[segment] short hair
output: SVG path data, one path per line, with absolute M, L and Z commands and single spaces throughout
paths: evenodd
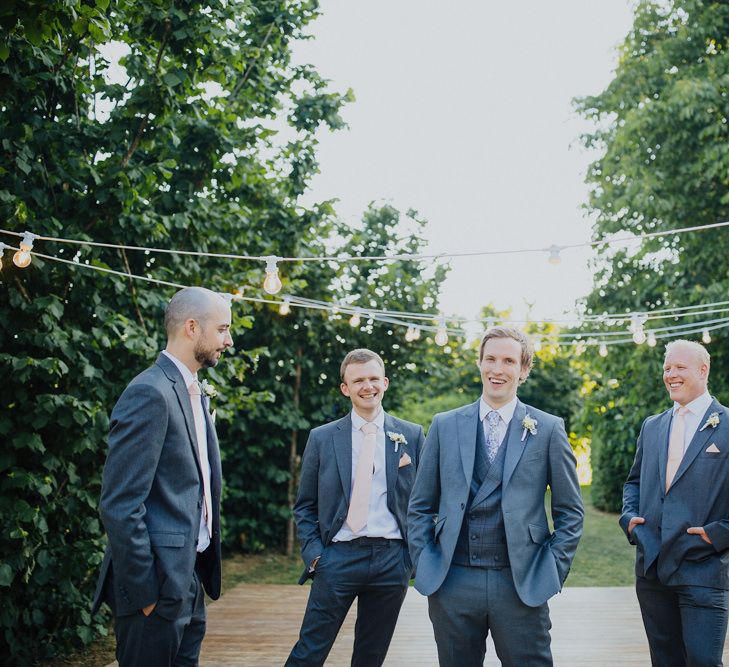
M 675 347 L 686 347 L 695 353 L 697 358 L 701 364 L 706 364 L 710 369 L 710 354 L 703 345 L 697 342 L 684 339 L 677 339 L 667 343 L 665 346 L 665 350 L 664 359 L 668 356 L 669 352 Z
M 177 292 L 166 306 L 164 323 L 168 338 L 176 333 L 188 319 L 196 319 L 202 326 L 208 320 L 219 299 L 221 304 L 227 305 L 224 299 L 217 293 L 203 287 L 187 287 Z
M 349 352 L 345 357 L 340 366 L 340 377 L 343 382 L 345 373 L 347 367 L 352 364 L 366 363 L 373 360 L 377 361 L 381 367 L 384 375 L 385 369 L 385 365 L 383 360 L 378 354 L 371 350 L 364 348 L 359 348 Z
M 533 357 L 533 346 L 528 336 L 522 331 L 514 327 L 500 326 L 492 326 L 484 334 L 481 341 L 479 351 L 479 362 L 483 360 L 484 348 L 488 340 L 495 338 L 508 338 L 514 340 L 520 344 L 521 348 L 521 364 L 522 368 L 529 369 L 531 368 Z

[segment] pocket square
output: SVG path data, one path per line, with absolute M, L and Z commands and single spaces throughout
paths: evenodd
M 411 464 L 412 462 L 410 456 L 406 453 L 405 453 L 400 457 L 398 467 L 400 468 Z
M 709 453 L 720 453 L 720 451 L 716 444 L 712 443 L 706 449 L 705 451 Z

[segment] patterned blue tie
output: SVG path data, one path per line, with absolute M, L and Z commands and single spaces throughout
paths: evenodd
M 492 463 L 496 457 L 499 447 L 499 437 L 498 428 L 500 421 L 500 414 L 496 411 L 490 411 L 486 416 L 489 428 L 487 435 L 486 448 L 487 457 L 490 463 Z

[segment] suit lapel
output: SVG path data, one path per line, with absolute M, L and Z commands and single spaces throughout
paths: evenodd
M 508 484 L 510 479 L 525 449 L 529 442 L 529 438 L 536 437 L 527 432 L 526 438 L 522 443 L 521 439 L 523 428 L 521 425 L 523 420 L 527 413 L 526 407 L 521 401 L 517 401 L 517 405 L 510 423 L 505 443 L 506 447 L 503 475 L 502 481 L 504 489 Z
M 176 366 L 170 359 L 163 354 L 160 354 L 156 363 L 160 367 L 171 382 L 182 412 L 191 447 L 200 478 L 202 479 L 202 472 L 197 445 L 196 433 L 189 394 L 183 378 Z
M 480 399 L 458 412 L 457 433 L 463 471 L 467 486 L 470 486 L 473 473 L 477 433 L 476 429 L 479 423 L 478 419 L 478 415 Z
M 398 447 L 398 452 L 395 452 L 394 444 L 387 435 L 388 431 L 398 432 L 393 419 L 389 414 L 385 413 L 384 419 L 386 483 L 387 489 L 387 500 L 388 506 L 394 502 L 399 460 L 403 450 L 403 446 Z
M 704 414 L 700 422 L 699 426 L 686 451 L 680 464 L 671 486 L 671 489 L 702 450 L 713 434 L 716 429 L 709 426 L 700 431 L 709 415 L 713 412 L 723 413 L 722 407 L 715 398 Z
M 672 416 L 672 410 L 667 410 L 660 419 L 658 427 L 657 443 L 658 447 L 658 460 L 660 480 L 660 487 L 662 492 L 665 492 L 666 486 L 666 473 L 668 450 L 668 444 L 670 427 Z
M 219 445 L 215 428 L 210 415 L 209 404 L 209 400 L 207 396 L 203 396 L 203 412 L 205 416 L 206 423 L 208 456 L 211 472 L 211 484 L 213 491 L 220 490 L 222 483 L 222 475 Z
M 337 429 L 333 435 L 333 441 L 334 453 L 342 486 L 344 496 L 348 505 L 351 492 L 352 470 L 352 430 L 351 413 L 338 422 Z

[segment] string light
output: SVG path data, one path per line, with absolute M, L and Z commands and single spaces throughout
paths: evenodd
M 279 258 L 275 256 L 268 256 L 266 259 L 266 275 L 263 284 L 263 288 L 268 294 L 275 295 L 282 289 L 282 283 L 279 277 L 277 263 Z
M 31 251 L 33 247 L 33 241 L 40 237 L 37 235 L 27 231 L 23 233 L 22 238 L 19 244 L 19 250 L 13 255 L 13 263 L 19 268 L 25 268 L 30 265 L 32 260 Z
M 359 327 L 361 323 L 361 318 L 358 308 L 352 315 L 350 319 L 349 320 L 349 324 L 354 328 Z
M 279 308 L 279 314 L 283 316 L 287 315 L 291 312 L 290 301 L 290 297 L 285 297 Z
M 656 336 L 654 330 L 653 332 L 652 330 L 648 332 L 647 337 L 647 345 L 652 348 L 656 346 L 657 342 Z
M 561 246 L 555 245 L 554 244 L 548 248 L 549 255 L 548 262 L 553 265 L 557 265 L 561 263 L 561 255 L 560 257 Z
M 12 249 L 11 246 L 7 245 L 4 243 L 0 242 L 0 271 L 2 268 L 2 257 L 5 249 Z
M 606 344 L 605 343 L 601 343 L 599 349 L 599 355 L 604 358 L 608 356 L 608 349 Z
M 421 335 L 421 331 L 420 327 L 415 326 L 414 328 L 413 326 L 413 340 L 416 341 L 420 339 Z
M 439 323 L 434 339 L 436 344 L 441 347 L 445 346 L 448 342 L 448 335 L 444 318 L 440 318 Z
M 707 328 L 702 331 L 702 341 L 704 344 L 708 344 L 712 341 L 711 336 Z
M 639 326 L 633 333 L 633 342 L 640 345 L 646 342 L 647 338 L 646 334 L 642 326 Z
M 413 342 L 414 338 L 413 337 L 413 327 L 408 326 L 405 335 L 405 341 L 408 342 Z

